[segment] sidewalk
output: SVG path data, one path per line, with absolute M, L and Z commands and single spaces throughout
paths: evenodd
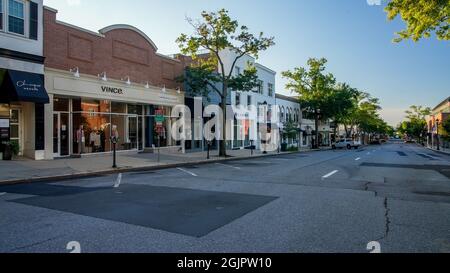
M 210 160 L 207 160 L 207 152 L 200 152 L 181 154 L 175 154 L 161 153 L 158 160 L 158 154 L 139 153 L 133 152 L 117 153 L 117 169 L 112 169 L 112 154 L 94 155 L 83 156 L 82 158 L 66 158 L 47 161 L 36 161 L 22 158 L 11 161 L 0 161 L 0 184 L 9 184 L 66 179 L 96 175 L 134 171 L 135 170 L 148 170 L 179 167 L 195 164 L 200 164 L 213 163 L 221 161 L 236 160 L 278 155 L 277 152 L 271 152 L 265 155 L 260 151 L 255 150 L 252 157 L 250 150 L 229 150 L 227 153 L 229 157 L 225 158 L 218 157 L 218 151 L 212 151 L 210 155 Z M 289 154 L 293 152 L 285 152 L 279 154 Z

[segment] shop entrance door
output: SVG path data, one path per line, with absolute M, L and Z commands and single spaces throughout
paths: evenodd
M 53 149 L 54 157 L 63 157 L 69 155 L 69 113 L 54 113 L 53 118 Z
M 19 147 L 19 155 L 22 155 L 23 148 L 22 133 L 22 124 L 21 126 L 22 120 L 22 113 L 21 109 L 16 108 L 14 109 L 15 108 L 11 109 L 10 128 L 10 141 L 13 142 L 17 143 Z
M 137 149 L 141 149 L 141 145 L 138 144 L 139 142 L 140 137 L 139 132 L 139 126 L 138 117 L 136 116 L 129 116 L 128 119 L 128 138 L 130 146 L 130 147 L 127 148 L 133 150 Z M 141 133 L 142 135 L 142 130 Z

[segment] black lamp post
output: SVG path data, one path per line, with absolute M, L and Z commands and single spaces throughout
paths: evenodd
M 436 127 L 437 143 L 437 149 L 439 152 L 440 148 L 440 144 L 439 133 L 439 124 L 440 120 L 438 118 L 436 121 Z
M 113 164 L 112 168 L 117 168 L 116 159 L 116 145 L 118 141 L 117 137 L 116 136 L 112 136 L 111 138 L 111 142 L 113 146 Z

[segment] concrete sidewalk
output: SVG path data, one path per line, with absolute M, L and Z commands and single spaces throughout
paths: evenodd
M 112 169 L 112 163 L 113 159 L 112 154 L 92 155 L 87 155 L 80 158 L 66 158 L 47 161 L 37 161 L 21 158 L 11 161 L 0 161 L 0 184 L 12 184 L 75 178 L 114 173 L 127 172 L 138 170 L 151 170 L 178 167 L 189 165 L 213 163 L 222 161 L 246 159 L 253 158 L 278 155 L 278 152 L 271 152 L 265 155 L 260 151 L 254 151 L 253 157 L 250 150 L 228 150 L 228 158 L 220 158 L 217 151 L 212 151 L 210 155 L 210 160 L 207 160 L 207 152 L 200 152 L 181 154 L 175 154 L 161 153 L 158 160 L 158 154 L 154 154 L 131 152 L 117 153 L 117 164 L 118 168 Z M 285 152 L 279 154 L 289 154 L 293 152 Z M 303 152 L 308 150 L 302 150 Z
M 424 146 L 428 149 L 435 152 L 443 154 L 450 155 L 450 149 L 444 148 L 441 147 L 440 150 L 437 150 L 437 149 L 433 147 L 426 146 Z

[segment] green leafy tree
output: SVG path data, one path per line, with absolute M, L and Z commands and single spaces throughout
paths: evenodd
M 416 42 L 424 37 L 429 38 L 434 32 L 439 40 L 450 40 L 450 0 L 391 0 L 387 5 L 385 9 L 388 15 L 388 20 L 394 20 L 398 15 L 405 21 L 407 28 L 397 33 L 398 37 L 394 39 L 394 42 L 399 42 L 403 40 L 411 39 Z
M 440 126 L 440 134 L 441 134 L 443 139 L 447 141 L 450 141 L 450 118 L 447 118 Z
M 327 111 L 329 104 L 329 99 L 333 94 L 336 81 L 333 75 L 325 72 L 327 60 L 323 58 L 319 59 L 312 58 L 307 61 L 308 68 L 296 68 L 292 71 L 288 71 L 282 72 L 282 76 L 288 80 L 286 88 L 298 94 L 300 99 L 299 99 L 303 109 L 303 111 L 307 112 L 313 116 L 315 121 L 315 138 L 316 140 L 313 148 L 318 148 L 319 130 L 319 121 L 331 116 Z
M 246 26 L 239 26 L 238 22 L 230 17 L 227 10 L 222 9 L 217 12 L 209 12 L 203 11 L 201 20 L 197 21 L 188 18 L 188 22 L 194 28 L 194 34 L 190 35 L 183 34 L 176 40 L 183 54 L 191 56 L 194 61 L 198 64 L 188 69 L 186 74 L 191 78 L 187 80 L 193 92 L 205 93 L 210 89 L 214 90 L 221 98 L 221 107 L 223 111 L 222 130 L 222 138 L 219 149 L 220 156 L 226 156 L 226 103 L 229 90 L 249 91 L 257 86 L 256 73 L 256 69 L 249 65 L 242 75 L 233 75 L 237 61 L 246 55 L 250 55 L 257 58 L 259 53 L 274 45 L 274 37 L 265 37 L 262 32 L 257 35 L 251 34 Z M 227 71 L 223 57 L 220 53 L 224 50 L 229 50 L 237 54 Z M 198 51 L 205 50 L 208 52 L 207 57 L 199 58 Z M 217 83 L 220 83 L 220 88 L 217 87 Z
M 431 114 L 431 109 L 420 106 L 412 105 L 409 110 L 405 111 L 406 115 L 406 120 L 401 123 L 399 130 L 401 133 L 410 137 L 418 139 L 422 143 L 427 132 L 426 129 L 427 125 L 426 121 L 426 117 Z
M 334 135 L 336 135 L 337 128 L 340 124 L 344 124 L 349 117 L 350 117 L 355 106 L 355 100 L 359 94 L 358 90 L 349 86 L 348 84 L 344 83 L 338 83 L 327 98 L 326 104 L 326 113 L 328 118 L 334 121 L 335 126 L 334 129 Z
M 298 124 L 292 121 L 293 120 L 288 120 L 288 121 L 284 123 L 283 130 L 282 132 L 285 138 L 293 139 L 297 137 L 299 133 L 297 125 Z
M 379 105 L 379 101 L 377 98 L 373 98 L 369 93 L 364 92 L 354 89 L 354 94 L 352 106 L 346 115 L 342 117 L 342 123 L 346 132 L 346 137 L 349 138 L 356 134 L 356 130 L 357 128 L 362 132 L 370 133 L 372 127 L 378 117 L 379 119 L 378 112 L 381 108 Z

